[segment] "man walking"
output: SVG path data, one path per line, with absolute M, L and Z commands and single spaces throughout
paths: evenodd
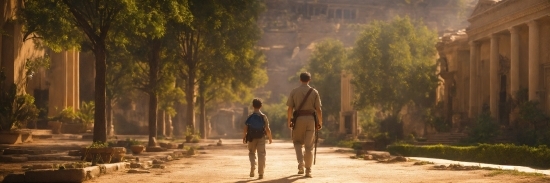
M 288 115 L 287 119 L 288 127 L 293 129 L 292 132 L 292 138 L 296 154 L 298 165 L 298 174 L 304 174 L 304 167 L 305 169 L 305 177 L 312 177 L 311 172 L 311 166 L 313 162 L 313 154 L 315 130 L 320 130 L 322 127 L 322 114 L 320 97 L 317 90 L 313 89 L 309 85 L 311 78 L 311 73 L 305 72 L 300 74 L 301 86 L 298 87 L 292 90 L 288 98 L 287 104 L 288 108 L 287 115 Z M 296 111 L 296 118 L 293 124 L 291 120 L 295 111 Z M 317 115 L 318 122 L 316 126 L 315 119 L 314 115 Z M 305 148 L 305 152 L 301 152 L 303 147 Z

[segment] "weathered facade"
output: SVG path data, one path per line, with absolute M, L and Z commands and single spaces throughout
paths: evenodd
M 550 113 L 550 55 L 546 50 L 550 50 L 550 2 L 546 0 L 479 0 L 474 12 L 468 20 L 471 24 L 464 33 L 455 34 L 444 36 L 439 45 L 439 52 L 443 62 L 441 75 L 445 80 L 444 91 L 440 100 L 444 102 L 448 108 L 448 115 L 458 115 L 462 118 L 473 118 L 485 109 L 490 111 L 492 117 L 498 120 L 504 126 L 510 125 L 515 119 L 513 104 L 519 91 L 527 91 L 528 100 L 541 102 L 541 108 Z

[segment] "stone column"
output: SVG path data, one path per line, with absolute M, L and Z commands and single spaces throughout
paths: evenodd
M 470 83 L 469 81 L 470 86 L 469 101 L 469 110 L 468 117 L 472 118 L 475 114 L 477 112 L 476 107 L 477 102 L 476 101 L 476 97 L 479 95 L 476 93 L 477 89 L 477 72 L 476 74 L 477 69 L 478 47 L 479 44 L 473 41 L 472 41 L 468 44 L 470 44 L 470 64 L 469 69 L 470 67 L 470 74 L 469 72 L 470 78 Z
M 533 20 L 528 23 L 529 29 L 529 81 L 528 92 L 530 101 L 539 101 L 539 96 L 537 95 L 539 88 L 539 48 L 539 27 L 537 22 Z
M 510 85 L 511 89 L 510 91 L 513 99 L 515 100 L 517 91 L 519 91 L 519 61 L 519 48 L 520 44 L 519 35 L 517 28 L 518 27 L 512 27 L 509 29 L 511 36 L 511 51 L 510 78 Z
M 499 87 L 499 78 L 498 74 L 499 64 L 499 36 L 495 34 L 493 34 L 492 36 L 491 34 L 490 45 L 490 67 L 489 72 L 490 78 L 489 76 L 490 82 L 490 105 L 489 103 L 490 108 L 491 116 L 496 119 L 497 119 L 498 115 L 498 109 Z

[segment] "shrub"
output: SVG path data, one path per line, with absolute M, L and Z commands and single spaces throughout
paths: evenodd
M 438 158 L 461 161 L 466 161 L 497 164 L 508 165 L 527 166 L 545 168 L 550 168 L 550 148 L 544 145 L 536 147 L 522 146 L 518 146 L 511 144 L 497 144 L 493 145 L 489 144 L 482 144 L 475 146 L 466 146 L 462 147 L 442 145 L 418 146 L 403 144 L 388 145 L 388 151 L 392 154 L 399 154 L 405 156 L 414 156 L 423 157 Z
M 78 119 L 83 123 L 85 124 L 89 124 L 94 123 L 95 104 L 93 103 L 95 102 L 91 101 L 87 103 L 86 102 L 82 102 L 81 107 L 77 114 Z
M 469 133 L 469 135 L 468 139 L 470 143 L 485 143 L 492 142 L 499 134 L 499 126 L 491 116 L 489 112 L 482 112 L 475 120 L 475 122 Z
M 17 95 L 17 87 L 14 83 L 7 85 L 4 83 L 6 78 L 3 70 L 0 70 L 0 131 L 8 131 L 18 127 L 26 126 L 26 122 L 31 120 L 35 120 L 38 116 L 39 111 L 36 107 L 34 103 L 34 99 L 31 95 L 25 94 Z
M 516 129 L 517 133 L 516 135 L 518 143 L 532 146 L 539 145 L 550 145 L 550 129 L 549 118 L 539 107 L 539 103 L 532 101 L 527 101 L 519 104 L 519 109 L 518 122 L 515 129 Z

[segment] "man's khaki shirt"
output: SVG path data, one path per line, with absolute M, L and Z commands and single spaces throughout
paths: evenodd
M 289 97 L 287 101 L 287 106 L 289 107 L 293 107 L 294 110 L 298 110 L 298 108 L 304 98 L 311 87 L 307 84 L 300 84 L 302 85 L 292 90 Z M 322 107 L 321 102 L 319 94 L 317 90 L 313 89 L 313 90 L 306 100 L 304 104 L 300 110 L 308 110 L 313 112 L 316 109 Z

